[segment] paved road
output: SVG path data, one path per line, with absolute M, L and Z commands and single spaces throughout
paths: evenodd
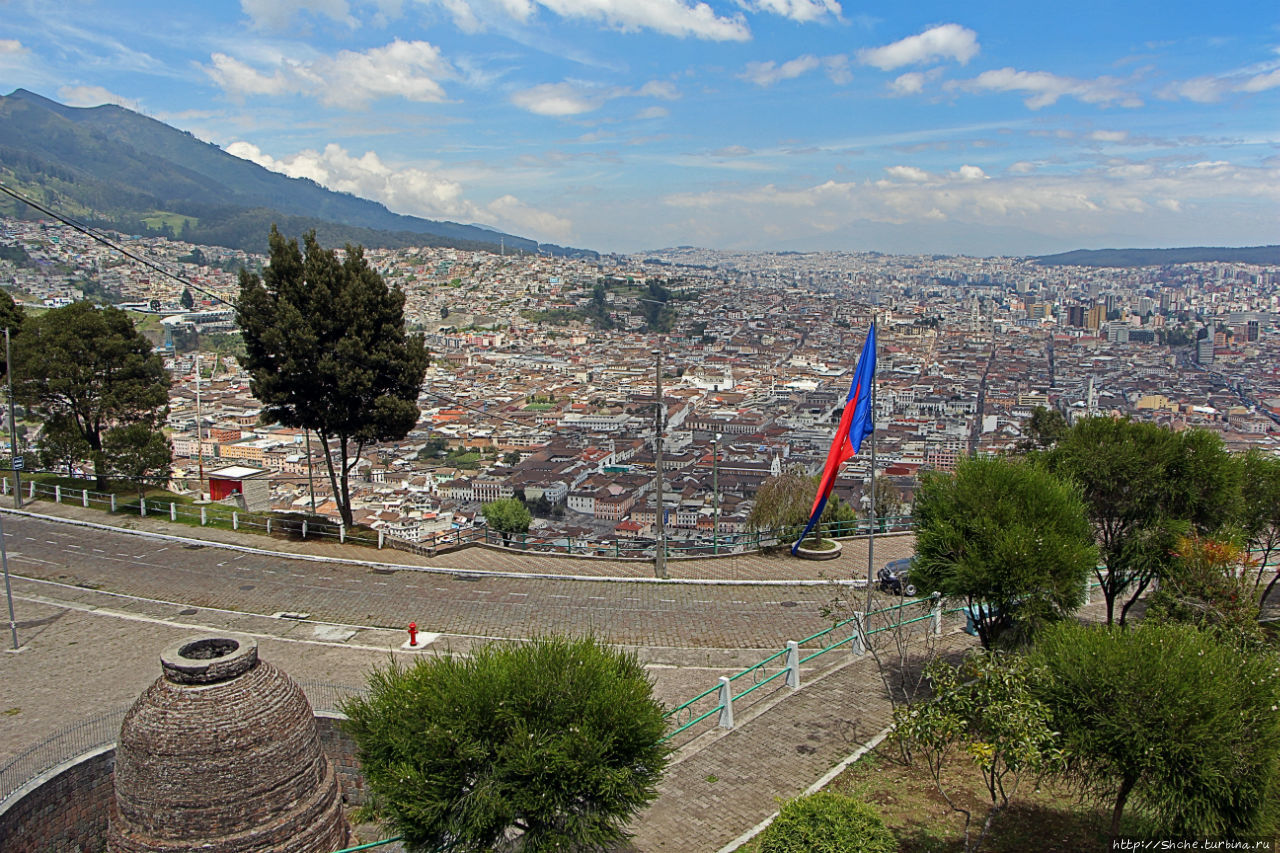
M 309 613 L 313 619 L 358 625 L 401 627 L 414 620 L 422 630 L 463 637 L 524 637 L 550 631 L 593 631 L 611 643 L 659 648 L 775 649 L 830 625 L 820 612 L 836 592 L 835 586 L 809 584 L 728 585 L 498 577 L 385 570 L 338 563 L 312 563 L 280 555 L 251 554 L 82 527 L 6 513 L 4 526 L 11 572 L 20 577 L 105 590 L 185 605 L 264 614 L 287 611 Z M 191 536 L 189 527 L 172 531 Z

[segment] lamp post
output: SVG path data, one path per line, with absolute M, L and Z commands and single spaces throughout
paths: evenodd
M 718 534 L 719 512 L 718 483 L 717 475 L 718 445 L 722 434 L 716 433 L 712 439 L 713 506 L 713 554 L 718 554 Z
M 655 418 L 655 460 L 656 528 L 657 532 L 655 550 L 655 578 L 667 578 L 666 561 L 666 551 L 663 458 L 662 454 L 664 422 L 663 413 L 662 382 L 662 350 L 656 347 L 652 352 L 655 358 L 655 391 L 656 395 Z
M 14 502 L 15 508 L 22 508 L 20 471 L 21 467 L 15 422 L 15 408 L 12 377 L 12 365 L 10 341 L 10 330 L 6 325 L 5 332 L 5 352 L 7 383 L 8 407 L 8 421 L 10 434 L 11 452 L 11 465 L 14 482 Z M 16 633 L 15 635 L 15 649 L 16 647 Z

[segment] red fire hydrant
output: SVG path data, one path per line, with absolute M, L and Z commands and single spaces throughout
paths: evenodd
M 418 646 L 416 641 L 417 629 L 416 622 L 411 622 L 408 627 L 408 631 L 410 638 L 409 646 Z

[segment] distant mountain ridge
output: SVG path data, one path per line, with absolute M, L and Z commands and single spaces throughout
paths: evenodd
M 1195 247 L 1156 249 L 1124 249 L 1078 250 L 1033 258 L 1038 263 L 1048 266 L 1070 265 L 1104 267 L 1131 267 L 1203 262 L 1246 263 L 1264 265 L 1280 265 L 1280 245 L 1252 247 Z
M 470 249 L 498 249 L 594 256 L 595 252 L 564 248 L 478 226 L 395 214 L 376 202 L 325 189 L 313 181 L 275 173 L 156 120 L 115 105 L 86 108 L 69 107 L 22 89 L 0 98 L 0 179 L 36 200 L 94 224 L 130 233 L 165 234 L 194 242 L 264 252 L 270 223 L 276 222 L 285 234 L 295 235 L 314 228 L 323 244 L 360 243 L 367 246 L 447 245 Z M 14 205 L 0 200 L 0 211 L 14 212 Z

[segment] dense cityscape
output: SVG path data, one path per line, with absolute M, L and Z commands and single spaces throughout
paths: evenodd
M 353 472 L 355 521 L 409 542 L 430 542 L 451 531 L 482 525 L 481 503 L 515 495 L 536 511 L 531 533 L 548 541 L 583 543 L 654 537 L 654 373 L 662 371 L 667 536 L 698 541 L 745 531 L 755 492 L 767 477 L 791 466 L 820 471 L 868 323 L 877 320 L 880 343 L 875 394 L 876 472 L 895 486 L 880 515 L 908 511 L 921 469 L 951 469 L 961 455 L 1013 453 L 1026 439 L 1027 421 L 1037 406 L 1060 411 L 1068 420 L 1104 413 L 1219 433 L 1230 450 L 1280 450 L 1280 268 L 1233 263 L 1199 263 L 1137 268 L 1046 266 L 1027 259 L 839 253 L 732 253 L 683 248 L 589 260 L 441 248 L 366 250 L 370 263 L 407 297 L 405 312 L 411 329 L 423 332 L 433 357 L 420 398 L 421 420 L 405 439 L 368 450 Z M 140 326 L 163 352 L 173 380 L 168 430 L 174 450 L 173 487 L 180 492 L 206 491 L 201 475 L 232 465 L 269 480 L 271 509 L 310 509 L 337 518 L 321 455 L 304 431 L 263 424 L 236 353 L 234 310 L 240 266 L 258 270 L 266 258 L 214 247 L 120 235 L 121 245 L 177 277 L 166 276 L 56 222 L 5 220 L 0 280 L 22 306 L 39 308 L 93 297 L 134 309 Z M 863 453 L 846 466 L 835 492 L 866 514 L 871 457 Z

